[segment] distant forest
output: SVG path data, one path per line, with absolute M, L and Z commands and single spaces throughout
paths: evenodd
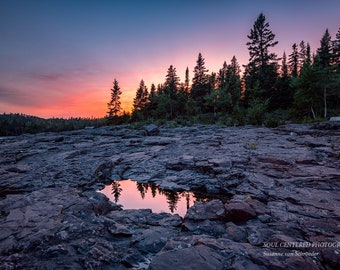
M 0 136 L 14 136 L 26 133 L 35 134 L 33 133 L 50 132 L 55 132 L 68 131 L 73 130 L 82 129 L 86 127 L 98 127 L 102 126 L 106 124 L 106 119 L 82 118 L 71 118 L 67 119 L 55 118 L 45 119 L 37 117 L 20 114 L 0 114 Z
M 150 91 L 142 78 L 133 101 L 133 109 L 128 121 L 174 120 L 185 123 L 189 122 L 218 123 L 229 125 L 241 125 L 246 124 L 275 126 L 288 119 L 298 121 L 312 121 L 323 120 L 334 115 L 339 115 L 340 87 L 340 27 L 333 41 L 327 28 L 321 39 L 319 48 L 312 54 L 309 42 L 301 41 L 293 44 L 288 55 L 284 52 L 281 58 L 271 51 L 278 43 L 263 12 L 257 18 L 248 36 L 249 40 L 246 44 L 249 52 L 249 64 L 243 65 L 244 69 L 242 76 L 240 66 L 235 55 L 229 63 L 225 62 L 219 71 L 210 73 L 205 66 L 205 58 L 199 53 L 190 84 L 189 71 L 187 67 L 184 82 L 181 82 L 173 64 L 168 68 L 164 84 L 151 85 Z M 121 123 L 122 117 L 127 120 L 127 114 L 122 112 L 120 100 L 121 91 L 118 81 L 114 79 L 107 115 L 110 123 Z

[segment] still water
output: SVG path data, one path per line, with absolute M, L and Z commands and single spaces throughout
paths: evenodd
M 152 183 L 139 183 L 130 179 L 126 180 L 114 181 L 103 189 L 99 191 L 107 196 L 111 201 L 123 206 L 123 209 L 143 209 L 147 208 L 152 210 L 155 213 L 165 212 L 173 214 L 178 214 L 183 217 L 184 217 L 189 207 L 193 206 L 195 201 L 207 201 L 211 199 L 204 195 L 186 191 L 177 192 L 163 189 Z

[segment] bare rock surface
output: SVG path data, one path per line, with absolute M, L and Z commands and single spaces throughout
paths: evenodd
M 58 133 L 49 133 L 0 138 L 0 269 L 328 269 L 340 269 L 340 131 L 334 124 L 330 127 L 319 125 L 287 125 L 274 129 L 250 127 L 194 126 L 190 127 L 162 128 L 151 125 L 142 130 L 132 129 L 128 126 L 98 128 Z M 189 209 L 184 217 L 163 213 L 157 214 L 148 209 L 124 210 L 96 191 L 111 181 L 130 178 L 143 183 L 153 183 L 164 189 L 177 190 L 188 190 L 208 194 L 212 199 L 199 201 Z

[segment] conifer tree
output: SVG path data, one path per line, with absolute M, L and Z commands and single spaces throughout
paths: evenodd
M 148 101 L 148 90 L 145 84 L 143 78 L 140 82 L 140 84 L 136 92 L 136 95 L 133 101 L 133 107 L 135 112 L 141 111 L 146 108 L 145 107 Z
M 332 47 L 331 36 L 329 33 L 328 29 L 327 28 L 320 42 L 320 49 L 319 47 L 317 51 L 318 59 L 318 63 L 322 68 L 326 68 L 330 66 L 331 62 L 332 54 L 331 56 L 332 51 Z
M 154 83 L 152 83 L 150 89 L 149 100 L 153 99 L 156 95 L 156 87 Z
M 158 94 L 156 91 L 156 87 L 154 83 L 152 83 L 150 88 L 150 92 L 148 98 L 148 102 L 146 105 L 146 112 L 147 116 L 155 116 L 155 112 L 157 108 L 158 102 Z
M 174 68 L 171 64 L 167 71 L 166 80 L 164 84 L 164 89 L 165 93 L 164 93 L 168 99 L 168 103 L 169 111 L 168 109 L 169 117 L 172 119 L 175 115 L 177 112 L 177 105 L 179 85 L 180 80 L 178 76 L 177 75 L 176 68 Z
M 283 54 L 282 61 L 281 70 L 280 77 L 283 78 L 287 78 L 288 76 L 288 72 L 287 59 L 285 51 Z
M 222 67 L 219 71 L 218 74 L 218 88 L 220 89 L 224 89 L 226 85 L 226 78 L 227 68 L 228 66 L 225 60 Z
M 164 83 L 165 90 L 170 96 L 174 100 L 177 93 L 179 85 L 179 81 L 180 81 L 179 77 L 177 75 L 176 68 L 174 68 L 171 64 L 167 72 L 165 84 Z
M 290 75 L 295 78 L 298 76 L 299 72 L 299 55 L 298 48 L 296 43 L 295 42 L 292 46 L 292 52 L 289 56 L 289 60 L 288 61 L 289 63 L 289 67 Z
M 190 84 L 189 75 L 189 71 L 188 66 L 185 71 L 185 78 L 184 85 L 184 89 L 186 93 L 189 93 L 189 89 L 190 85 L 188 84 Z
M 340 73 L 340 27 L 338 31 L 336 34 L 335 40 L 332 42 L 333 52 L 332 61 L 332 65 L 335 66 L 335 70 L 339 73 Z
M 114 117 L 118 116 L 121 111 L 121 106 L 120 97 L 122 93 L 120 89 L 118 81 L 115 79 L 114 78 L 113 86 L 111 90 L 111 98 L 109 103 L 107 103 L 108 109 L 108 116 L 110 117 Z
M 195 68 L 194 69 L 194 76 L 192 80 L 191 94 L 191 98 L 195 101 L 197 106 L 199 110 L 203 111 L 204 109 L 204 96 L 208 94 L 210 89 L 209 86 L 209 82 L 207 73 L 208 71 L 206 67 L 205 66 L 205 61 L 201 53 L 199 53 Z
M 241 74 L 240 66 L 235 56 L 234 55 L 229 66 L 228 64 L 226 76 L 227 82 L 228 92 L 230 93 L 232 100 L 232 106 L 237 106 L 241 95 L 241 81 L 240 72 Z
M 290 84 L 291 78 L 289 75 L 287 61 L 286 53 L 284 51 L 282 58 L 282 62 L 280 71 L 280 75 L 277 81 L 276 90 L 276 94 L 272 97 L 272 102 L 276 108 L 281 108 L 286 109 L 290 107 L 292 103 L 293 97 L 292 88 L 291 90 Z
M 274 87 L 278 76 L 277 71 L 277 55 L 270 52 L 270 49 L 278 44 L 278 41 L 275 41 L 275 36 L 269 28 L 269 24 L 262 12 L 258 17 L 253 26 L 249 35 L 247 36 L 250 40 L 247 44 L 250 56 L 249 63 L 246 68 L 244 76 L 246 87 L 246 101 L 253 99 L 258 98 L 264 101 L 270 99 L 274 93 L 275 88 Z
M 298 71 L 299 73 L 303 65 L 307 59 L 308 58 L 308 54 L 310 54 L 310 48 L 308 43 L 307 42 L 307 46 L 303 40 L 302 40 L 299 45 L 300 48 L 299 53 L 299 69 Z M 310 59 L 310 56 L 309 57 Z

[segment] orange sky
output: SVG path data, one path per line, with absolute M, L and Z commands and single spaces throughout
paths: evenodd
M 79 1 L 22 1 L 19 9 L 15 1 L 0 1 L 0 113 L 21 113 L 43 117 L 102 117 L 106 115 L 113 79 L 117 79 L 123 93 L 121 99 L 123 109 L 130 112 L 137 87 L 142 78 L 150 89 L 151 83 L 164 83 L 168 66 L 173 65 L 177 70 L 177 74 L 183 81 L 186 67 L 189 67 L 191 80 L 199 51 L 203 55 L 208 72 L 218 72 L 224 61 L 230 62 L 231 58 L 235 55 L 240 65 L 248 64 L 247 37 L 260 11 L 264 13 L 279 43 L 274 49 L 280 58 L 285 50 L 288 56 L 293 43 L 303 40 L 310 43 L 313 51 L 317 49 L 320 40 L 327 27 L 334 38 L 340 24 L 340 1 L 330 0 L 325 5 L 316 0 L 311 0 L 307 3 L 291 0 L 281 1 L 253 0 L 209 2 L 198 0 L 164 2 L 151 0 L 137 2 L 130 6 L 127 1 L 108 1 L 102 2 L 82 1 L 80 6 Z

